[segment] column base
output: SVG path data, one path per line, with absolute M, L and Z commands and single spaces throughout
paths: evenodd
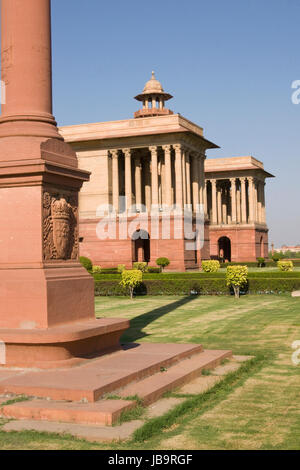
M 129 320 L 123 320 L 111 318 L 107 319 L 103 319 L 80 322 L 70 324 L 46 329 L 33 329 L 29 330 L 19 329 L 0 329 L 0 366 L 4 367 L 39 368 L 43 369 L 73 366 L 93 357 L 97 357 L 106 353 L 120 349 L 120 337 L 129 327 Z

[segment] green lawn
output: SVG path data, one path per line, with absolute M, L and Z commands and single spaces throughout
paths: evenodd
M 299 402 L 300 380 L 300 365 L 293 365 L 291 356 L 294 351 L 291 347 L 293 341 L 300 340 L 300 299 L 289 296 L 262 295 L 258 296 L 244 296 L 239 301 L 230 296 L 154 297 L 139 297 L 132 301 L 123 297 L 96 297 L 96 311 L 98 316 L 127 318 L 131 319 L 131 327 L 121 341 L 172 342 L 188 342 L 201 343 L 207 348 L 232 349 L 235 354 L 256 355 L 252 365 L 237 373 L 204 397 L 196 396 L 184 407 L 169 416 L 169 420 L 153 420 L 147 428 L 129 443 L 93 444 L 67 437 L 34 433 L 0 433 L 0 448 L 5 449 L 143 449 L 300 449 L 300 406 Z

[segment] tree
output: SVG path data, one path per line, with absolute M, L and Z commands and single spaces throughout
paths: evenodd
M 226 272 L 226 278 L 227 286 L 232 287 L 234 291 L 235 297 L 238 298 L 240 297 L 240 291 L 241 287 L 243 287 L 247 285 L 248 277 L 248 267 L 246 266 L 236 265 L 238 266 L 228 266 Z
M 170 264 L 170 260 L 168 258 L 164 257 L 161 257 L 156 260 L 156 264 L 162 268 L 162 270 Z
M 132 270 L 123 270 L 122 275 L 122 279 L 120 283 L 121 286 L 128 291 L 129 291 L 131 299 L 133 299 L 134 290 L 142 281 L 142 272 L 139 270 L 134 269 Z

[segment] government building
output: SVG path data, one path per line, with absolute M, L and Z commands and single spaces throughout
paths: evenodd
M 60 133 L 77 153 L 80 168 L 91 172 L 90 181 L 84 184 L 80 194 L 79 206 L 81 254 L 92 259 L 93 263 L 106 268 L 123 264 L 130 268 L 135 261 L 145 261 L 155 267 L 157 257 L 168 257 L 171 261 L 169 270 L 199 269 L 203 259 L 218 259 L 226 261 L 254 261 L 259 257 L 268 257 L 268 228 L 266 224 L 265 179 L 274 176 L 265 171 L 262 162 L 251 156 L 228 158 L 206 158 L 206 151 L 211 150 L 208 157 L 213 157 L 213 149 L 219 148 L 216 144 L 207 140 L 201 127 L 167 108 L 165 103 L 173 97 L 161 87 L 153 72 L 152 77 L 146 84 L 142 93 L 134 98 L 142 104 L 132 119 L 60 127 Z

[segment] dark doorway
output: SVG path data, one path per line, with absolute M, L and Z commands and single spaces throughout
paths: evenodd
M 224 261 L 225 262 L 230 262 L 231 260 L 231 242 L 229 238 L 227 237 L 221 237 L 218 241 L 219 259 Z
M 133 262 L 149 262 L 150 260 L 150 238 L 148 232 L 144 230 L 138 230 L 132 235 L 133 251 Z

